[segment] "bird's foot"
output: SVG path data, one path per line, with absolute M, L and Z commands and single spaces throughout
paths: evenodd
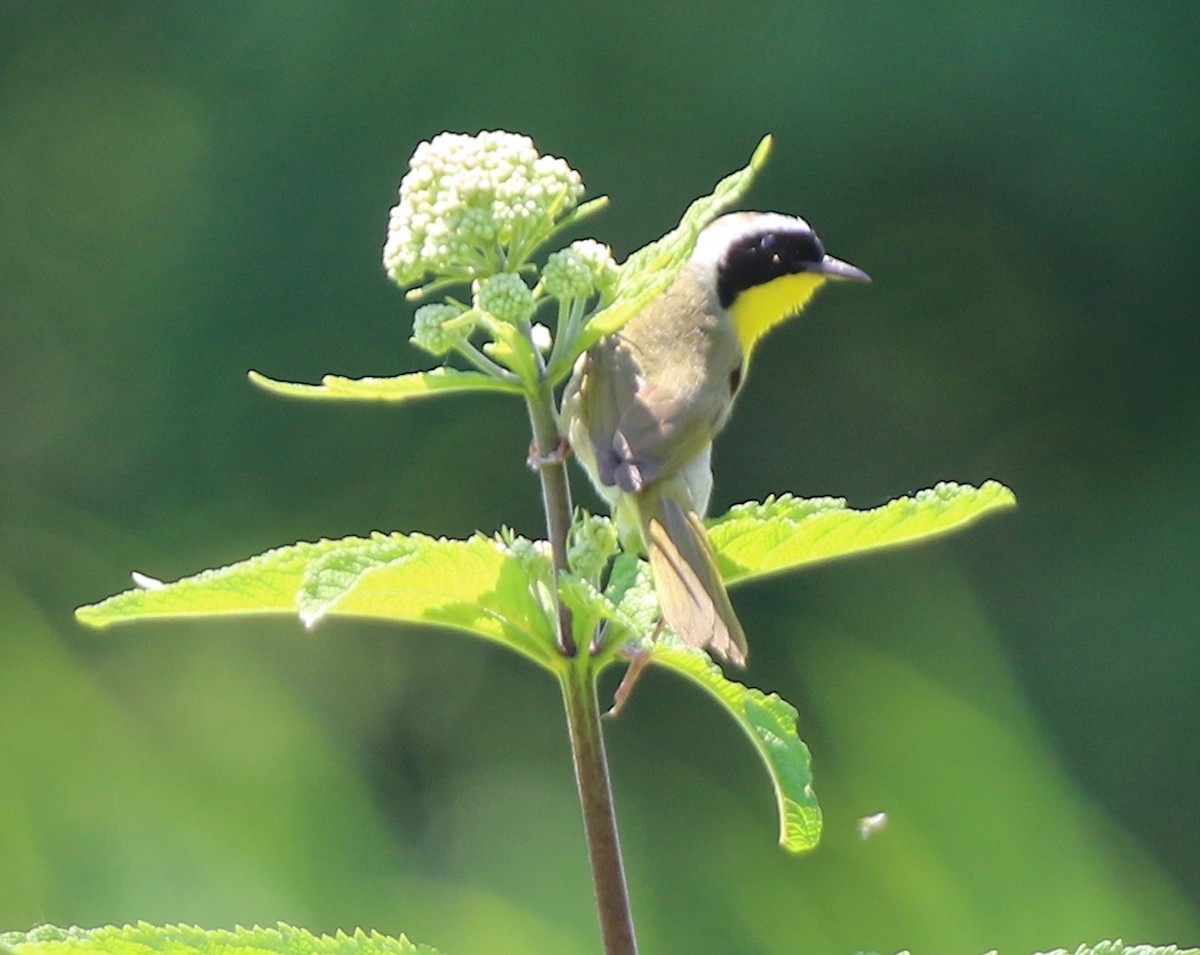
M 615 718 L 624 707 L 646 666 L 652 658 L 653 650 L 644 646 L 629 647 L 621 653 L 629 658 L 630 664 L 615 693 L 612 707 L 604 714 L 605 718 Z M 650 638 L 651 647 L 662 630 L 663 624 L 661 617 Z
M 571 450 L 569 439 L 564 435 L 560 435 L 556 447 L 548 453 L 543 454 L 536 443 L 531 443 L 526 462 L 527 466 L 535 473 L 547 467 L 562 465 L 567 459 Z

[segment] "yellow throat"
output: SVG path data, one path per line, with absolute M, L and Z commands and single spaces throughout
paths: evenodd
M 730 315 L 747 364 L 754 347 L 764 334 L 776 325 L 797 314 L 805 307 L 816 291 L 827 280 L 827 276 L 810 271 L 780 276 L 768 282 L 746 289 L 739 293 L 730 306 Z

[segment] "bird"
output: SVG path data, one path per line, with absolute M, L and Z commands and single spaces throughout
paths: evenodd
M 703 520 L 712 493 L 712 441 L 727 423 L 757 344 L 773 327 L 802 311 L 819 288 L 830 281 L 870 282 L 867 272 L 828 254 L 814 230 L 800 217 L 772 212 L 734 212 L 716 218 L 698 233 L 692 254 L 667 289 L 621 327 L 595 344 L 578 358 L 560 403 L 560 420 L 570 448 L 611 510 L 624 549 L 647 555 L 663 621 L 690 647 L 706 650 L 735 665 L 745 666 L 748 650 L 745 633 L 732 607 Z

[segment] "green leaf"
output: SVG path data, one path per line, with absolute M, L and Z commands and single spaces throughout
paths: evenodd
M 1179 949 L 1176 945 L 1156 946 L 1144 944 L 1127 946 L 1118 938 L 1113 941 L 1104 941 L 1091 945 L 1084 944 L 1072 951 L 1058 949 L 1048 953 L 1039 953 L 1039 955 L 1200 955 L 1200 948 Z M 878 955 L 872 951 L 871 953 L 857 953 L 857 955 Z M 994 951 L 988 955 L 997 955 Z
M 300 616 L 309 627 L 327 615 L 348 616 L 440 625 L 460 629 L 506 645 L 557 673 L 563 663 L 555 649 L 551 595 L 531 576 L 526 566 L 496 539 L 479 535 L 463 541 L 395 534 L 390 538 L 405 543 L 395 552 L 358 539 L 352 546 L 324 555 L 310 567 L 299 593 Z
M 1014 492 L 995 481 L 986 481 L 978 488 L 946 482 L 870 510 L 849 509 L 844 499 L 830 498 L 799 499 L 788 494 L 735 506 L 709 524 L 709 535 L 725 580 L 730 583 L 795 569 L 809 564 L 889 546 L 913 542 L 965 526 L 990 511 L 1015 506 Z
M 78 608 L 75 615 L 82 623 L 99 628 L 136 619 L 162 619 L 226 615 L 297 613 L 297 594 L 309 563 L 322 553 L 344 545 L 341 541 L 322 540 L 316 543 L 305 542 L 275 549 L 226 567 L 204 571 L 172 583 L 163 584 L 135 573 L 135 580 L 145 580 L 149 586 L 123 592 L 98 603 Z
M 280 923 L 276 928 L 238 928 L 231 930 L 207 930 L 185 925 L 156 926 L 141 921 L 136 925 L 90 929 L 41 926 L 27 932 L 0 933 L 0 944 L 16 955 L 167 955 L 264 955 L 271 952 L 280 955 L 439 955 L 432 947 L 415 945 L 402 935 L 398 939 L 358 929 L 352 934 L 318 935 Z
M 1165 946 L 1137 945 L 1126 946 L 1120 939 L 1110 941 L 1104 941 L 1091 945 L 1081 945 L 1071 953 L 1064 949 L 1058 949 L 1044 955 L 1200 955 L 1200 948 L 1179 949 L 1174 945 Z
M 424 535 L 375 534 L 370 537 L 302 543 L 269 551 L 257 557 L 170 583 L 127 591 L 76 611 L 81 622 L 97 627 L 142 619 L 164 619 L 271 613 L 298 614 L 309 627 L 329 615 L 443 626 L 462 630 L 504 644 L 555 672 L 563 665 L 555 649 L 548 591 L 511 549 L 495 539 L 477 535 L 465 541 L 434 539 Z
M 520 395 L 521 389 L 518 384 L 497 379 L 479 372 L 440 367 L 432 370 L 382 378 L 370 377 L 354 379 L 331 375 L 324 376 L 318 385 L 277 381 L 255 371 L 247 373 L 250 381 L 264 390 L 287 397 L 323 400 L 376 401 L 397 403 L 427 397 L 435 393 L 492 391 Z
M 622 626 L 606 636 L 598 662 L 601 667 L 615 661 L 618 652 L 628 645 L 632 648 L 650 649 L 653 645 L 650 641 L 651 634 L 658 633 L 658 639 L 677 639 L 672 629 L 661 620 L 661 611 L 648 561 L 630 553 L 621 553 L 614 559 L 604 593 L 605 598 L 611 606 L 620 608 Z
M 620 602 L 615 602 L 606 594 L 602 594 L 589 580 L 569 572 L 559 576 L 560 599 L 572 612 L 573 636 L 578 646 L 585 646 L 591 643 L 597 626 L 602 624 L 606 626 L 605 647 L 611 648 L 611 652 L 597 660 L 597 669 L 603 669 L 610 661 L 612 652 L 649 631 L 641 629 L 638 622 L 634 620 Z
M 556 222 L 549 236 L 538 245 L 541 245 L 568 229 L 573 228 L 587 218 L 607 208 L 610 203 L 609 196 L 600 196 L 584 202 Z
M 492 337 L 491 341 L 483 345 L 484 354 L 513 372 L 521 381 L 532 382 L 538 379 L 537 358 L 530 340 L 513 325 L 497 320 L 490 320 L 487 325 Z M 520 386 L 514 383 L 498 382 L 505 385 L 505 390 L 520 393 Z M 497 380 L 484 375 L 490 381 Z
M 707 224 L 742 198 L 768 158 L 773 140 L 768 134 L 759 142 L 748 165 L 721 180 L 710 194 L 691 203 L 676 227 L 665 235 L 631 254 L 620 268 L 612 303 L 592 316 L 569 351 L 548 370 L 548 378 L 554 383 L 569 372 L 576 358 L 604 336 L 617 330 L 669 286 L 690 256 L 699 233 Z
M 821 812 L 812 785 L 810 753 L 798 735 L 796 709 L 776 695 L 764 693 L 727 679 L 719 668 L 703 653 L 659 640 L 652 648 L 652 662 L 662 665 L 692 680 L 720 702 L 749 736 L 767 767 L 775 790 L 780 820 L 780 844 L 789 851 L 800 852 L 813 848 L 819 841 L 822 822 Z

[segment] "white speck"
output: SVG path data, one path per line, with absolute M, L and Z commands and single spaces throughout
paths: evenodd
M 858 821 L 858 831 L 861 838 L 865 840 L 875 835 L 884 828 L 887 822 L 887 814 L 884 812 L 879 812 L 862 817 Z

